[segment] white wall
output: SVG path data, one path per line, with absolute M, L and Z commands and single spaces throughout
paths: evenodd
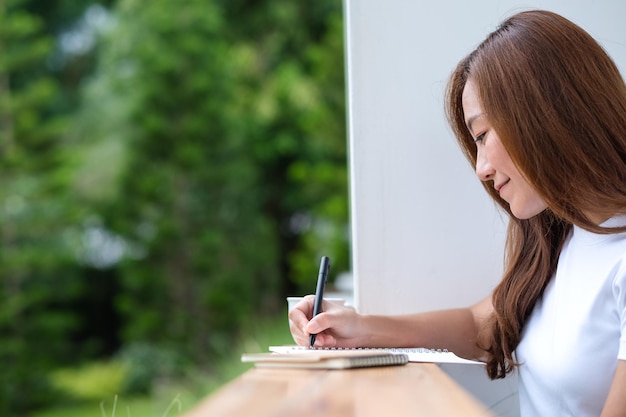
M 346 45 L 353 246 L 354 302 L 359 311 L 366 313 L 402 313 L 468 305 L 486 296 L 498 281 L 501 275 L 505 224 L 475 177 L 472 169 L 463 158 L 445 121 L 443 109 L 443 94 L 446 80 L 456 63 L 471 50 L 506 17 L 515 12 L 531 8 L 542 8 L 560 13 L 583 27 L 602 43 L 624 72 L 626 65 L 626 0 L 554 0 L 532 1 L 480 0 L 345 0 Z
M 355 276 L 355 304 L 362 312 L 399 313 L 470 304 L 484 297 L 499 279 L 502 269 L 502 253 L 505 225 L 460 152 L 444 119 L 443 92 L 447 78 L 456 63 L 479 43 L 505 17 L 519 10 L 535 7 L 556 11 L 580 24 L 601 42 L 622 68 L 626 68 L 626 2 L 584 0 L 520 1 L 485 0 L 479 1 L 453 0 L 424 1 L 414 0 L 345 0 L 351 177 L 351 193 L 353 236 L 353 272 Z

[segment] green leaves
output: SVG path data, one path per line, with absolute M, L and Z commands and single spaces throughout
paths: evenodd
M 24 410 L 34 405 L 25 395 L 8 404 L 11 394 L 25 390 L 37 373 L 73 360 L 92 359 L 136 342 L 176 351 L 199 366 L 214 362 L 252 317 L 284 311 L 284 296 L 311 291 L 320 251 L 332 258 L 335 273 L 348 268 L 347 176 L 341 3 L 331 0 L 309 2 L 228 0 L 118 0 L 105 15 L 108 23 L 91 32 L 100 35 L 92 51 L 64 52 L 61 38 L 87 22 L 84 2 L 68 0 L 61 3 L 13 1 L 0 15 L 0 148 L 1 275 L 0 331 L 10 342 L 0 345 L 0 357 L 13 365 L 2 382 L 13 381 L 10 389 L 0 390 L 0 414 L 4 404 Z M 45 334 L 52 349 L 46 350 L 36 342 L 35 334 Z M 14 360 L 15 352 L 24 352 L 26 359 Z M 56 40 L 45 33 L 60 34 Z

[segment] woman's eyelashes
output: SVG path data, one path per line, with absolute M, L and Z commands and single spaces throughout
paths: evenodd
M 483 141 L 484 138 L 486 134 L 486 132 L 479 135 L 478 134 L 474 140 L 474 143 L 477 144 Z

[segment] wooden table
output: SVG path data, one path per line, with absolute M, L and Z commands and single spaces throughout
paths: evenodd
M 437 417 L 442 416 L 485 417 L 493 415 L 459 386 L 434 364 L 410 363 L 404 366 L 398 366 L 342 370 L 251 369 L 204 400 L 182 417 L 287 417 L 310 416 L 337 417 L 375 417 L 388 416 L 393 417 L 416 416 Z

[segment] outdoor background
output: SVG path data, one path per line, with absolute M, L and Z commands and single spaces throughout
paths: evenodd
M 238 353 L 289 342 L 285 297 L 313 292 L 320 255 L 331 256 L 333 275 L 349 269 L 349 241 L 342 5 L 340 0 L 293 1 L 289 0 L 0 0 L 0 416 L 170 416 L 190 407 L 209 392 L 242 371 Z

